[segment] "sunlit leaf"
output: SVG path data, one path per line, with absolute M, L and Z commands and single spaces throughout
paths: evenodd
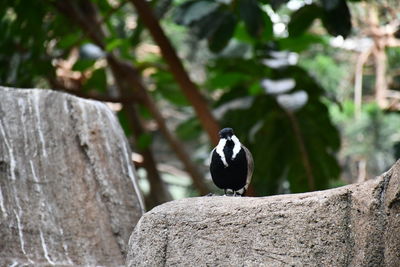
M 128 45 L 128 40 L 124 39 L 120 39 L 116 38 L 108 42 L 106 46 L 105 50 L 109 52 L 115 49 L 125 45 Z
M 253 44 L 255 41 L 253 37 L 249 35 L 243 22 L 240 22 L 236 27 L 234 35 L 234 37 L 238 40 L 246 43 Z
M 79 59 L 73 66 L 73 70 L 79 71 L 83 71 L 87 69 L 92 66 L 96 61 L 97 60 L 89 59 Z

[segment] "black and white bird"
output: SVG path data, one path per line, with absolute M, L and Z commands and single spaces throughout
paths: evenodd
M 238 195 L 242 196 L 246 191 L 251 180 L 253 169 L 254 168 L 252 155 L 248 149 L 240 143 L 239 139 L 235 136 L 232 128 L 224 128 L 219 132 L 220 140 L 217 146 L 212 150 L 211 154 L 210 171 L 212 179 L 216 186 L 224 190 L 225 195 L 231 192 L 234 196 Z

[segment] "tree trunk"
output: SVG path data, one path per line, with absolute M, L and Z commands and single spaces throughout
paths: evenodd
M 381 47 L 377 46 L 374 52 L 375 64 L 375 98 L 378 105 L 382 108 L 387 108 L 387 104 L 386 93 L 387 89 L 386 76 L 386 69 L 387 59 L 386 54 L 385 47 Z
M 103 103 L 81 99 L 63 93 L 34 89 L 16 89 L 0 87 L 0 238 L 0 266 L 11 266 L 26 264 L 33 266 L 54 265 L 91 265 L 116 266 L 124 263 L 126 244 L 130 233 L 144 210 L 131 159 L 131 152 L 122 130 L 112 112 Z
M 127 266 L 295 266 L 400 266 L 400 160 L 390 170 L 374 180 L 329 190 L 299 194 L 292 194 L 258 198 L 248 197 L 231 197 L 227 196 L 190 198 L 167 203 L 157 207 L 144 215 L 137 225 L 130 239 Z

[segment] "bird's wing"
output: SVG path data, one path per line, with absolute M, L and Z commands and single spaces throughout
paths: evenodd
M 247 191 L 247 188 L 251 181 L 252 176 L 254 169 L 254 163 L 252 155 L 250 151 L 243 145 L 242 146 L 243 150 L 244 149 L 246 157 L 248 164 L 247 168 L 248 167 L 246 183 L 245 187 Z

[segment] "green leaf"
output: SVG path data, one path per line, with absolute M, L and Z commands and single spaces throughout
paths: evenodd
M 84 85 L 84 89 L 85 91 L 92 90 L 96 91 L 100 93 L 106 93 L 107 91 L 106 73 L 104 68 L 100 68 L 102 69 L 97 69 L 93 72 L 91 77 L 88 79 Z
M 147 133 L 145 134 L 140 135 L 137 141 L 137 145 L 136 143 L 138 149 L 141 150 L 148 148 L 152 143 L 152 135 Z
M 292 37 L 278 39 L 277 42 L 279 44 L 279 48 L 283 50 L 287 50 L 295 52 L 300 52 L 306 50 L 312 45 L 317 44 L 321 44 L 326 45 L 327 43 L 326 39 L 322 36 L 312 34 L 308 34 L 306 33 L 296 38 Z
M 274 11 L 278 10 L 281 6 L 289 1 L 290 0 L 270 0 L 268 1 Z
M 251 105 L 246 109 L 234 109 L 226 112 L 220 124 L 232 126 L 240 139 L 251 151 L 255 161 L 255 172 L 253 178 L 253 185 L 259 195 L 267 195 L 288 192 L 281 189 L 283 181 L 288 181 L 290 186 L 290 192 L 304 192 L 310 190 L 308 179 L 312 178 L 316 190 L 329 188 L 332 183 L 340 174 L 340 168 L 335 156 L 340 147 L 339 132 L 332 123 L 326 106 L 321 102 L 322 89 L 302 68 L 292 66 L 284 69 L 274 70 L 268 77 L 272 79 L 283 79 L 289 77 L 295 80 L 296 86 L 293 90 L 305 90 L 309 96 L 307 104 L 290 118 L 286 112 L 279 107 L 274 97 L 265 94 L 256 82 L 249 83 L 250 90 L 254 92 L 254 99 Z M 238 95 L 245 95 L 236 90 L 230 90 L 224 95 L 218 103 L 219 106 L 230 101 L 238 99 Z M 311 177 L 309 173 L 305 161 L 311 166 Z M 295 120 L 297 126 L 293 125 Z M 301 147 L 306 148 L 304 152 Z M 234 67 L 231 71 L 237 70 Z
M 342 35 L 345 39 L 350 33 L 352 28 L 350 11 L 347 4 L 345 0 L 337 0 L 333 1 L 329 0 L 321 0 L 323 8 L 322 21 L 324 26 L 330 35 L 337 36 Z
M 183 95 L 180 89 L 177 85 L 172 75 L 169 71 L 165 71 L 159 70 L 159 71 L 155 73 L 151 76 L 154 80 L 157 89 L 154 93 L 163 99 L 167 100 L 171 103 L 177 106 L 187 106 L 188 104 L 186 97 Z
M 129 121 L 129 118 L 124 109 L 123 109 L 117 113 L 117 115 L 119 122 L 123 129 L 125 133 L 125 135 L 129 137 L 132 136 L 133 132 L 131 125 Z
M 144 120 L 148 120 L 153 119 L 153 115 L 152 114 L 149 110 L 148 108 L 143 105 L 139 105 L 138 108 L 138 113 L 142 119 L 143 118 Z
M 109 52 L 117 48 L 124 46 L 128 46 L 128 40 L 126 39 L 122 39 L 116 38 L 109 41 L 107 43 L 105 49 L 108 53 Z
M 291 19 L 288 25 L 288 30 L 290 37 L 297 37 L 303 34 L 312 24 L 315 19 L 321 16 L 321 8 L 315 4 L 309 4 L 311 5 L 306 5 L 302 7 L 296 11 L 291 15 Z
M 239 22 L 236 27 L 234 35 L 235 39 L 245 43 L 252 44 L 256 41 L 255 40 L 252 36 L 250 36 L 246 29 L 244 22 Z
M 221 22 L 218 27 L 210 37 L 209 36 L 208 43 L 209 49 L 213 52 L 219 52 L 226 47 L 232 37 L 234 33 L 237 22 L 237 21 L 234 15 L 230 13 L 226 12 L 225 13 Z
M 240 72 L 226 72 L 222 73 L 218 73 L 217 75 L 211 77 L 208 81 L 209 86 L 216 89 L 227 88 L 232 87 L 236 85 L 249 79 L 250 77 L 247 75 Z
M 89 59 L 80 59 L 74 64 L 72 69 L 76 71 L 83 71 L 93 66 L 96 61 L 97 60 Z
M 252 36 L 255 37 L 260 37 L 264 28 L 264 25 L 263 12 L 260 8 L 257 1 L 255 0 L 239 0 L 238 3 L 239 13 L 241 18 L 244 22 L 246 27 L 247 32 Z
M 75 33 L 71 33 L 62 38 L 58 41 L 57 46 L 61 49 L 67 49 L 71 47 L 73 45 L 77 44 L 77 43 L 81 37 L 80 35 Z
M 193 140 L 199 137 L 202 132 L 202 129 L 200 124 L 197 118 L 193 117 L 179 124 L 177 128 L 176 127 L 176 132 L 179 138 L 183 140 Z
M 273 24 L 270 17 L 269 16 L 266 12 L 262 12 L 261 16 L 262 18 L 262 23 L 263 23 L 260 35 L 255 37 L 250 34 L 244 21 L 240 21 L 237 26 L 234 35 L 237 40 L 247 43 L 252 44 L 254 44 L 261 41 L 262 42 L 267 42 L 272 40 L 273 38 Z
M 263 28 L 261 35 L 262 40 L 265 41 L 271 41 L 273 38 L 273 23 L 271 19 L 267 13 L 266 12 L 262 12 Z
M 227 13 L 228 12 L 224 9 L 220 8 L 197 21 L 190 26 L 194 35 L 200 40 L 206 38 L 208 38 L 213 35 L 223 22 Z
M 248 91 L 250 95 L 257 95 L 262 93 L 263 91 L 263 89 L 259 81 L 254 83 L 249 87 Z
M 341 4 L 342 0 L 320 0 L 320 2 L 321 2 L 324 9 L 328 12 L 332 11 L 338 8 Z
M 180 6 L 177 11 L 175 15 L 175 21 L 179 24 L 186 25 L 190 25 L 214 12 L 220 7 L 219 3 L 212 1 L 202 0 L 204 1 L 198 1 L 189 1 Z

